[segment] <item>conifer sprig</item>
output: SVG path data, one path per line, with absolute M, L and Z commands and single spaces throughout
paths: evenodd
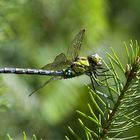
M 130 41 L 129 47 L 125 44 L 126 55 L 127 59 L 127 63 L 124 67 L 119 58 L 113 49 L 111 49 L 112 54 L 108 53 L 107 54 L 109 62 L 109 64 L 108 65 L 105 61 L 104 63 L 109 70 L 112 75 L 111 81 L 109 77 L 106 73 L 105 80 L 106 78 L 105 83 L 107 90 L 104 91 L 106 92 L 100 91 L 98 91 L 94 92 L 91 88 L 89 93 L 92 101 L 92 106 L 88 102 L 88 107 L 91 115 L 85 115 L 87 114 L 80 111 L 77 111 L 81 116 L 86 118 L 88 122 L 89 121 L 91 121 L 91 123 L 96 127 L 92 129 L 88 128 L 81 119 L 78 119 L 82 127 L 85 131 L 85 136 L 87 140 L 93 139 L 98 140 L 102 140 L 106 139 L 111 140 L 111 139 L 115 140 L 119 139 L 134 139 L 138 136 L 132 135 L 131 135 L 127 137 L 122 137 L 122 134 L 126 131 L 132 128 L 137 125 L 139 125 L 138 119 L 140 115 L 136 115 L 137 111 L 136 107 L 140 104 L 139 102 L 140 98 L 140 49 L 137 42 Z M 119 73 L 116 69 L 116 66 L 121 71 L 121 75 L 123 74 L 125 78 L 125 80 L 121 77 Z M 71 127 L 71 133 L 76 136 L 76 132 L 74 132 Z M 111 86 L 113 82 L 114 86 Z M 78 139 L 80 139 L 80 136 L 78 136 Z

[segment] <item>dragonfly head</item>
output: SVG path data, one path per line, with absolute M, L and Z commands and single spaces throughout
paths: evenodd
M 101 66 L 102 64 L 102 58 L 97 54 L 93 54 L 89 56 L 88 55 L 88 60 L 90 64 L 93 64 L 97 66 Z

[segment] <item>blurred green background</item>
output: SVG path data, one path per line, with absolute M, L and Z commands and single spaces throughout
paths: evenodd
M 72 40 L 79 30 L 84 28 L 86 29 L 86 33 L 83 45 L 81 51 L 81 56 L 86 56 L 93 53 L 97 53 L 105 59 L 105 51 L 110 51 L 109 48 L 113 47 L 121 59 L 125 61 L 123 49 L 123 41 L 129 42 L 130 39 L 135 39 L 139 40 L 140 36 L 140 7 L 139 9 L 140 1 L 138 0 L 133 1 L 131 0 L 116 1 L 110 0 L 78 0 L 76 1 L 68 0 L 0 0 L 0 67 L 12 67 L 35 68 L 40 68 L 46 64 L 52 62 L 56 55 L 62 52 L 65 54 Z M 34 133 L 38 138 L 42 138 L 44 140 L 49 139 L 64 139 L 65 135 L 70 135 L 67 126 L 70 125 L 77 133 L 82 135 L 82 131 L 80 125 L 78 124 L 77 117 L 79 117 L 75 111 L 77 109 L 86 112 L 87 104 L 89 100 L 88 90 L 85 84 L 90 84 L 90 80 L 87 76 L 83 76 L 67 80 L 56 81 L 43 88 L 29 98 L 28 95 L 49 78 L 45 76 L 21 75 L 0 75 L 0 139 L 2 140 L 7 139 L 7 133 L 16 140 L 24 139 L 22 132 L 25 131 L 29 139 L 30 139 Z M 131 129 L 131 133 L 136 134 L 140 128 Z

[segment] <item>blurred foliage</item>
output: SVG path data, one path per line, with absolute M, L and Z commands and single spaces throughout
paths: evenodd
M 140 36 L 139 30 L 140 22 L 140 11 L 139 7 L 140 1 L 138 0 L 133 1 L 129 0 L 120 1 L 102 0 L 90 0 L 86 1 L 82 0 L 73 1 L 69 0 L 64 1 L 60 0 L 0 0 L 0 67 L 10 66 L 15 67 L 19 67 L 40 68 L 47 63 L 52 62 L 55 56 L 60 53 L 66 51 L 76 33 L 82 28 L 86 28 L 86 36 L 81 51 L 81 55 L 85 56 L 94 53 L 99 53 L 106 61 L 105 51 L 107 51 L 109 47 L 113 47 L 118 54 L 124 65 L 126 61 L 122 48 L 124 40 L 135 39 L 139 40 Z M 16 140 L 24 139 L 22 134 L 23 130 L 30 139 L 34 133 L 38 139 L 63 139 L 69 132 L 66 125 L 72 125 L 75 130 L 82 132 L 77 120 L 77 114 L 74 110 L 78 109 L 86 113 L 88 108 L 84 105 L 89 102 L 88 91 L 84 84 L 90 84 L 90 80 L 85 76 L 68 80 L 58 81 L 51 83 L 46 87 L 45 87 L 29 98 L 28 94 L 42 83 L 47 80 L 48 77 L 40 76 L 29 76 L 5 75 L 1 75 L 0 94 L 0 118 L 1 122 L 0 135 L 0 139 L 7 139 L 7 133 Z M 130 132 L 138 131 L 140 128 L 136 128 Z

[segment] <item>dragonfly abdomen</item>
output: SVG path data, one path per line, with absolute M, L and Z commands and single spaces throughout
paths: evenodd
M 39 69 L 30 69 L 26 68 L 28 69 L 20 68 L 0 68 L 0 73 L 4 73 L 17 74 L 30 74 L 41 75 L 56 76 L 63 76 L 64 75 L 63 71 L 51 71 Z

